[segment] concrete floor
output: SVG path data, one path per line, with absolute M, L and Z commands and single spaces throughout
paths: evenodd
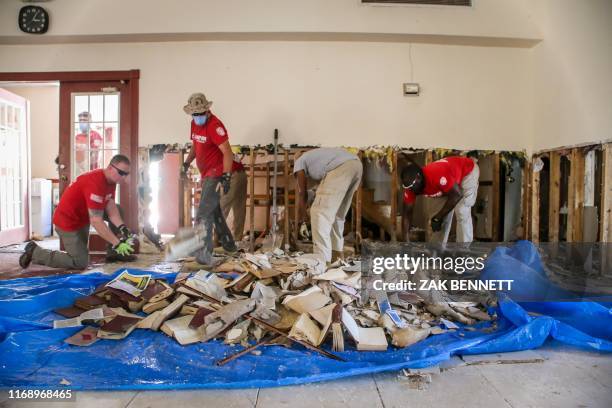
M 535 351 L 545 358 L 545 362 L 516 364 L 494 364 L 463 366 L 432 375 L 432 381 L 421 389 L 397 373 L 383 373 L 321 383 L 275 388 L 227 390 L 135 391 L 109 392 L 76 392 L 76 402 L 44 403 L 50 407 L 102 407 L 106 408 L 169 407 L 289 407 L 294 408 L 309 407 L 380 407 L 384 408 L 429 407 L 496 407 L 603 407 L 608 408 L 612 406 L 612 356 L 586 352 L 564 347 L 546 347 Z M 11 402 L 4 393 L 0 407 L 40 407 L 40 402 Z
M 544 358 L 545 362 L 516 364 L 494 364 L 461 366 L 445 371 L 432 374 L 432 381 L 420 388 L 399 373 L 383 373 L 321 383 L 275 388 L 227 390 L 135 391 L 109 392 L 76 392 L 76 401 L 66 402 L 42 403 L 50 407 L 131 407 L 221 407 L 225 408 L 240 407 L 378 407 L 388 408 L 395 407 L 496 407 L 612 407 L 612 355 L 585 352 L 564 346 L 552 347 L 548 346 L 534 351 Z M 138 262 L 128 266 L 163 270 L 168 272 L 176 266 L 161 262 L 161 255 L 141 255 Z M 0 407 L 41 407 L 41 402 L 19 402 L 9 401 L 6 392 L 1 392 Z M 123 266 L 118 264 L 98 265 L 91 269 L 110 273 Z M 53 248 L 58 242 L 46 241 L 42 245 Z

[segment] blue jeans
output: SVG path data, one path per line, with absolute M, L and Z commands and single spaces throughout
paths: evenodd
M 206 234 L 205 239 L 205 246 L 196 253 L 196 259 L 198 263 L 205 264 L 210 264 L 212 260 L 213 240 L 213 224 L 220 243 L 225 250 L 230 251 L 236 251 L 236 246 L 233 237 L 224 217 L 220 204 L 220 195 L 217 189 L 222 177 L 206 177 L 203 182 L 200 202 L 196 218 L 196 222 L 203 225 Z

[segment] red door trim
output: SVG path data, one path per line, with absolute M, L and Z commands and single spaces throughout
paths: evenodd
M 0 72 L 0 81 L 21 81 L 28 82 L 49 81 L 72 82 L 101 81 L 124 80 L 140 79 L 140 70 L 135 70 L 121 71 L 79 71 L 71 72 L 67 71 L 53 72 Z
M 78 71 L 32 72 L 0 72 L 0 81 L 34 82 L 55 81 L 62 83 L 76 82 L 115 81 L 127 81 L 131 96 L 129 103 L 129 109 L 131 109 L 131 126 L 129 132 L 131 142 L 130 149 L 130 158 L 134 171 L 131 172 L 128 193 L 128 211 L 126 223 L 134 230 L 138 229 L 138 197 L 137 193 L 138 175 L 138 138 L 139 86 L 140 70 L 134 69 L 123 71 Z M 60 122 L 60 136 L 66 131 L 70 132 L 70 129 L 63 129 Z M 68 154 L 71 146 L 63 146 L 60 142 L 60 149 L 68 149 Z M 60 117 L 64 112 L 60 103 Z

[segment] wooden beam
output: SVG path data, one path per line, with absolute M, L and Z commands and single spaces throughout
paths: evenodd
M 268 161 L 265 164 L 265 196 L 266 204 L 265 209 L 266 207 L 265 224 L 265 230 L 268 231 L 271 226 L 271 222 L 270 217 L 272 196 L 270 191 L 271 187 L 271 183 L 270 181 L 271 177 L 270 164 Z
M 550 152 L 549 156 L 550 160 L 549 183 L 549 231 L 548 238 L 549 242 L 559 242 L 559 223 L 560 201 L 560 184 L 561 172 L 560 168 L 561 158 L 560 153 L 555 151 L 556 152 Z
M 396 243 L 397 239 L 397 218 L 398 186 L 397 152 L 398 151 L 393 151 L 392 159 L 391 182 L 391 199 L 390 208 L 391 222 L 391 241 Z
M 600 209 L 600 233 L 599 240 L 602 242 L 612 242 L 612 143 L 608 143 L 602 146 L 602 183 Z
M 355 244 L 357 253 L 360 253 L 361 244 L 362 236 L 362 210 L 363 188 L 363 175 L 355 195 Z M 358 153 L 359 160 L 363 163 L 362 159 L 363 155 L 361 149 Z
M 430 242 L 433 234 L 433 232 L 431 228 L 431 222 L 430 224 L 429 219 L 430 218 L 426 219 L 425 234 L 425 240 L 426 242 Z M 425 153 L 425 160 L 424 164 L 427 165 L 433 162 L 434 160 L 434 152 L 431 150 L 427 150 Z M 429 217 L 429 211 L 426 210 L 430 207 L 427 206 L 425 211 L 426 217 Z M 403 232 L 403 234 L 406 234 L 410 232 L 408 232 Z
M 540 181 L 541 171 L 534 172 L 534 163 L 537 158 L 534 158 L 531 164 L 529 178 L 531 179 L 530 184 L 530 200 L 529 223 L 530 237 L 533 242 L 539 242 L 540 240 L 539 232 L 540 222 Z
M 253 252 L 255 245 L 255 230 L 254 232 L 255 224 L 254 218 L 255 216 L 255 179 L 254 175 L 255 169 L 255 151 L 254 147 L 250 147 L 250 157 L 249 180 L 249 189 L 250 193 L 249 206 L 249 229 L 250 247 L 250 251 Z
M 570 157 L 571 163 L 570 174 L 570 178 L 568 186 L 568 210 L 567 237 L 568 242 L 583 242 L 583 219 L 584 197 L 585 160 L 583 148 L 573 148 Z
M 500 157 L 499 153 L 494 153 L 491 155 L 493 160 L 492 165 L 493 170 L 492 179 L 493 177 L 492 184 L 492 241 L 497 242 L 501 241 L 500 236 L 500 231 L 499 227 L 500 221 L 500 199 L 501 201 L 500 192 Z
M 525 162 L 521 169 L 522 173 L 521 200 L 521 224 L 523 232 L 520 238 L 523 239 L 529 239 L 530 235 L 530 227 L 531 225 L 529 221 L 530 219 L 531 208 L 529 204 L 531 196 L 531 163 L 529 160 L 525 160 Z
M 289 220 L 290 214 L 289 207 L 290 209 L 289 200 L 289 188 L 290 184 L 289 167 L 289 153 L 287 149 L 284 149 L 284 213 L 284 229 L 283 240 L 284 246 L 288 246 L 289 242 L 290 226 Z
M 299 195 L 298 188 L 297 179 L 296 182 L 294 196 L 294 215 L 293 213 L 294 219 L 294 229 L 293 227 L 294 242 L 297 247 L 299 237 L 298 232 L 300 227 L 299 222 L 300 200 L 298 196 Z M 301 154 L 300 150 L 294 153 L 293 160 L 294 164 Z

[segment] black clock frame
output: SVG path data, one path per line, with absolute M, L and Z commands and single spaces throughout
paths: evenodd
M 28 5 L 21 8 L 19 12 L 18 21 L 18 25 L 21 31 L 30 34 L 43 34 L 48 31 L 49 23 L 49 16 L 47 11 L 43 8 L 39 6 Z M 41 13 L 41 17 L 43 17 L 40 24 L 33 27 L 32 26 L 33 21 L 29 20 L 36 16 L 35 12 Z

